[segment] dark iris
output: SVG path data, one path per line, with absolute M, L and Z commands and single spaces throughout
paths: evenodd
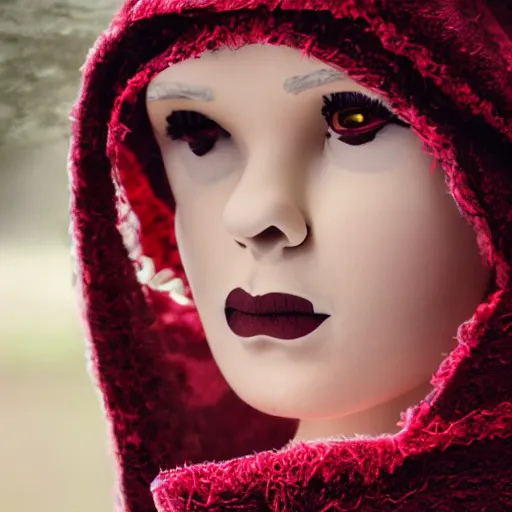
M 191 150 L 195 155 L 199 156 L 203 156 L 213 149 L 217 141 L 217 137 L 206 137 L 202 138 L 195 140 L 189 142 L 189 146 Z
M 173 140 L 181 140 L 188 143 L 191 151 L 196 155 L 200 157 L 205 155 L 211 151 L 214 147 L 219 138 L 228 138 L 232 136 L 213 120 L 197 112 L 191 111 L 174 111 L 171 115 L 166 118 L 167 124 L 166 134 Z

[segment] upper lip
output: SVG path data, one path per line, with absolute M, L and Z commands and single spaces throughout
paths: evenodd
M 315 314 L 314 307 L 311 302 L 303 298 L 290 294 L 273 292 L 263 295 L 252 296 L 241 288 L 236 288 L 229 293 L 226 300 L 225 308 L 235 310 L 243 313 L 257 315 L 283 314 L 287 313 L 300 314 Z

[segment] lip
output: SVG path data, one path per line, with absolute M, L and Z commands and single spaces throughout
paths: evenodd
M 262 335 L 285 340 L 289 340 L 303 337 L 317 329 L 330 315 L 315 312 L 313 304 L 304 298 L 289 294 L 281 293 L 273 293 L 257 296 L 253 296 L 239 288 L 231 291 L 227 297 L 225 305 L 225 314 L 228 325 L 234 334 L 244 338 Z

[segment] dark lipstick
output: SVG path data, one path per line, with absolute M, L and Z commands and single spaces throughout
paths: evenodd
M 250 337 L 260 335 L 265 335 L 280 339 L 290 340 L 302 337 L 314 331 L 327 319 L 330 315 L 315 313 L 312 302 L 294 295 L 279 293 L 271 293 L 259 296 L 252 296 L 239 287 L 231 291 L 226 299 L 225 308 L 226 320 L 231 330 L 240 337 Z

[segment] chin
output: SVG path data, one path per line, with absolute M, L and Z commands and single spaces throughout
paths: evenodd
M 343 403 L 343 396 L 338 396 L 335 403 L 322 400 L 322 397 L 316 396 L 312 396 L 304 387 L 304 383 L 297 383 L 300 385 L 277 388 L 268 384 L 264 386 L 235 386 L 229 383 L 233 390 L 243 401 L 260 412 L 274 416 L 290 419 L 321 418 L 336 416 L 350 411 L 350 405 L 347 403 Z

